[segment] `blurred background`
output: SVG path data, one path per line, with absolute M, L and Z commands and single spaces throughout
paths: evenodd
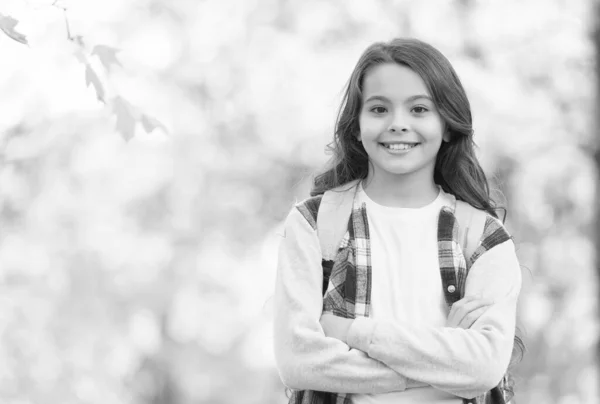
M 295 201 L 307 198 L 312 176 L 324 162 L 344 84 L 363 50 L 371 43 L 399 36 L 415 36 L 436 46 L 450 59 L 464 83 L 472 104 L 480 159 L 508 209 L 507 226 L 514 236 L 525 277 L 518 315 L 528 351 L 517 368 L 516 403 L 599 403 L 597 359 L 598 323 L 594 228 L 597 183 L 596 72 L 598 11 L 593 0 L 479 0 L 363 1 L 303 0 L 0 0 L 0 59 L 0 402 L 8 404 L 50 403 L 155 404 L 287 403 L 283 388 L 273 362 L 271 324 L 276 259 L 282 222 Z

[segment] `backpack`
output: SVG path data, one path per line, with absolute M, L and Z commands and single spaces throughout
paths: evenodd
M 317 230 L 322 252 L 323 260 L 334 260 L 337 253 L 337 249 L 348 227 L 348 223 L 350 219 L 355 192 L 347 192 L 351 187 L 344 190 L 328 190 L 323 195 L 317 215 Z M 478 245 L 484 230 L 486 219 L 486 214 L 465 202 L 456 200 L 455 216 L 459 224 L 459 233 L 458 238 L 467 262 L 467 268 L 470 268 L 470 259 Z M 356 181 L 348 185 L 355 185 Z
M 323 294 L 325 294 L 331 269 L 337 253 L 338 247 L 348 227 L 351 215 L 354 198 L 357 189 L 358 179 L 341 187 L 327 191 L 323 194 L 317 214 L 317 231 L 321 247 L 324 276 L 323 277 Z M 483 233 L 486 220 L 486 213 L 475 208 L 463 201 L 456 200 L 456 205 L 454 214 L 457 220 L 459 233 L 458 237 L 468 269 L 471 265 L 471 259 L 478 246 Z M 507 404 L 501 386 L 508 381 L 505 375 L 500 383 L 486 394 L 479 404 Z M 474 400 L 463 399 L 463 403 L 474 403 Z M 453 303 L 446 299 L 449 306 Z M 354 192 L 347 192 L 354 187 Z M 441 276 L 444 284 L 446 278 Z M 443 284 L 444 290 L 448 286 Z

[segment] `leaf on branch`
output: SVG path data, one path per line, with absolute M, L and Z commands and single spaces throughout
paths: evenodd
M 17 20 L 9 16 L 5 16 L 0 13 L 0 29 L 8 36 L 14 40 L 23 44 L 28 44 L 28 42 L 25 35 L 15 30 L 16 25 L 19 23 Z
M 105 91 L 103 86 L 99 78 L 95 72 L 88 63 L 86 65 L 86 69 L 85 73 L 86 85 L 88 88 L 91 83 L 93 85 L 97 95 L 97 99 L 105 104 Z
M 112 107 L 117 119 L 116 122 L 116 130 L 121 134 L 125 141 L 128 141 L 135 136 L 136 118 L 137 114 L 134 108 L 131 104 L 121 97 L 118 96 L 113 99 L 113 103 Z
M 91 55 L 97 55 L 100 61 L 105 68 L 110 71 L 112 65 L 114 64 L 118 66 L 122 66 L 118 59 L 117 60 L 116 54 L 121 51 L 118 49 L 103 45 L 97 45 L 92 49 Z
M 76 44 L 81 47 L 84 47 L 85 45 L 82 35 L 77 35 L 72 37 L 72 41 Z
M 140 121 L 141 122 L 146 133 L 151 133 L 154 129 L 158 128 L 163 130 L 167 135 L 168 133 L 167 128 L 159 121 L 155 118 L 147 115 L 146 114 L 142 114 Z
M 83 64 L 88 65 L 88 62 L 86 57 L 83 51 L 80 47 L 77 47 L 75 51 L 74 50 L 74 54 L 78 61 Z

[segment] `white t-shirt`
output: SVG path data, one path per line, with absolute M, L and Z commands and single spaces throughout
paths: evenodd
M 437 198 L 429 204 L 420 208 L 395 208 L 382 206 L 371 200 L 360 186 L 358 197 L 367 204 L 367 215 L 371 244 L 372 283 L 370 318 L 392 321 L 401 321 L 437 327 L 444 327 L 448 311 L 445 303 L 439 266 L 437 233 L 439 212 L 443 206 L 450 203 L 449 197 L 441 190 Z M 419 403 L 438 404 L 462 404 L 462 399 L 449 393 L 428 386 L 383 394 L 352 394 L 352 404 L 415 404 Z

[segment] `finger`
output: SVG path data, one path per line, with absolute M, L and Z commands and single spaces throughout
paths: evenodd
M 494 302 L 490 299 L 478 299 L 476 300 L 472 300 L 457 306 L 453 305 L 453 306 L 448 316 L 448 326 L 458 326 L 464 318 L 466 316 L 470 313 L 483 307 L 488 307 Z
M 473 302 L 481 299 L 481 295 L 468 295 L 466 296 L 465 296 L 461 299 L 457 301 L 452 305 L 452 309 L 457 310 L 459 310 L 466 305 L 467 305 Z
M 489 297 L 483 297 L 482 293 L 478 293 L 476 294 L 472 294 L 464 296 L 462 299 L 458 300 L 455 304 L 461 305 L 465 305 L 471 303 L 469 302 L 478 301 L 484 301 L 489 299 Z
M 490 304 L 492 300 L 488 298 L 484 298 L 480 296 L 469 296 L 468 298 L 464 298 L 460 300 L 453 305 L 453 309 L 456 305 L 456 310 L 466 309 L 464 310 L 471 311 L 474 307 L 478 307 L 483 304 Z
M 458 310 L 462 310 L 464 314 L 468 314 L 470 312 L 479 308 L 479 307 L 492 305 L 491 304 L 493 303 L 492 299 L 486 298 L 478 298 L 464 303 Z
M 472 311 L 463 317 L 463 319 L 459 322 L 458 327 L 460 328 L 467 329 L 471 327 L 489 308 L 491 306 L 487 305 L 489 306 L 484 306 Z

